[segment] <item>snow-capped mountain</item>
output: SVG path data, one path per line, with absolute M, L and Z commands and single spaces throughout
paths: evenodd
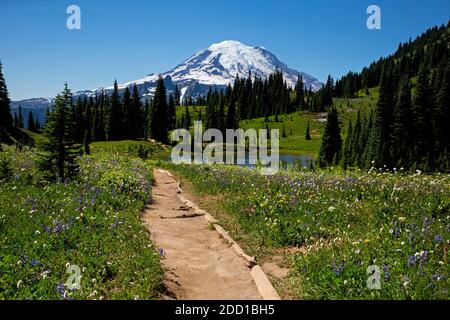
M 197 53 L 180 64 L 173 69 L 161 74 L 165 81 L 168 92 L 173 91 L 176 84 L 181 91 L 182 96 L 194 96 L 205 95 L 211 86 L 220 89 L 224 89 L 228 84 L 232 83 L 237 75 L 240 77 L 248 77 L 249 73 L 254 77 L 266 78 L 278 69 L 283 72 L 286 83 L 290 86 L 294 86 L 300 73 L 307 88 L 311 87 L 314 92 L 321 88 L 322 83 L 310 75 L 290 68 L 273 54 L 262 47 L 251 47 L 243 44 L 237 41 L 228 40 L 211 45 L 210 47 Z M 119 89 L 125 89 L 125 87 L 131 87 L 135 84 L 137 85 L 140 93 L 145 96 L 153 94 L 159 74 L 152 74 L 141 79 L 129 82 L 119 85 Z M 99 88 L 95 90 L 79 92 L 82 94 L 94 94 L 102 90 L 109 91 L 114 88 L 110 86 L 105 88 Z
M 177 84 L 182 97 L 195 97 L 206 94 L 210 88 L 221 90 L 234 81 L 236 74 L 240 77 L 248 77 L 249 73 L 254 77 L 266 78 L 277 70 L 282 71 L 286 82 L 289 86 L 293 87 L 301 73 L 306 88 L 316 91 L 322 87 L 322 83 L 310 75 L 290 68 L 273 54 L 264 48 L 247 46 L 237 41 L 227 40 L 213 45 L 195 54 L 171 70 L 161 74 L 164 79 L 168 93 L 173 92 Z M 159 74 L 155 73 L 143 78 L 125 83 L 119 85 L 119 90 L 123 91 L 127 87 L 131 88 L 135 83 L 138 88 L 139 94 L 145 97 L 152 96 L 154 92 Z M 76 92 L 74 96 L 93 96 L 103 91 L 109 93 L 114 88 L 111 86 Z M 29 99 L 13 103 L 13 110 L 19 103 L 23 106 L 29 104 L 31 100 L 34 106 L 39 108 L 39 104 L 34 103 L 40 99 Z M 42 108 L 47 108 L 50 100 L 45 98 Z

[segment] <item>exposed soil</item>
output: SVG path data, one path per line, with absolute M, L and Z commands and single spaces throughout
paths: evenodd
M 221 300 L 229 299 L 238 300 L 258 300 L 262 298 L 258 291 L 249 269 L 243 261 L 209 224 L 203 216 L 199 215 L 181 201 L 177 194 L 177 181 L 165 173 L 154 169 L 155 184 L 153 190 L 153 202 L 144 215 L 144 220 L 149 230 L 153 241 L 162 254 L 162 263 L 165 270 L 166 279 L 165 284 L 169 291 L 168 296 L 177 299 L 188 300 L 192 299 Z

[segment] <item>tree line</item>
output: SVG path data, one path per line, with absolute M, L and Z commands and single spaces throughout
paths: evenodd
M 341 164 L 345 168 L 350 167 L 371 168 L 403 168 L 407 170 L 436 171 L 450 171 L 450 131 L 448 125 L 450 121 L 450 57 L 448 45 L 449 39 L 448 27 L 431 28 L 415 41 L 400 45 L 399 50 L 389 58 L 381 60 L 359 74 L 352 73 L 340 79 L 332 89 L 333 95 L 350 96 L 357 94 L 352 90 L 360 90 L 364 85 L 373 87 L 378 76 L 378 68 L 381 67 L 378 86 L 379 96 L 376 107 L 370 114 L 364 115 L 358 113 L 356 123 L 348 122 L 345 141 L 342 141 L 336 108 L 330 108 L 319 155 L 319 166 L 324 166 Z M 357 78 L 364 79 L 361 83 Z M 347 88 L 342 91 L 342 85 Z
M 206 128 L 216 128 L 224 132 L 227 129 L 235 129 L 239 127 L 240 121 L 250 119 L 262 117 L 268 123 L 269 117 L 274 116 L 276 122 L 279 115 L 292 113 L 292 112 L 310 109 L 314 100 L 315 93 L 310 89 L 306 89 L 301 75 L 299 75 L 298 80 L 294 88 L 289 87 L 284 80 L 282 71 L 277 70 L 266 79 L 258 77 L 253 77 L 251 73 L 246 77 L 242 77 L 236 76 L 233 85 L 229 84 L 225 90 L 219 91 L 210 89 L 207 95 L 202 102 L 206 105 L 206 113 L 200 117 L 204 122 Z M 186 128 L 190 126 L 191 116 L 187 107 L 183 114 L 182 122 L 179 125 Z
M 18 128 L 27 129 L 30 131 L 35 132 L 39 132 L 41 129 L 41 124 L 37 118 L 35 120 L 33 114 L 30 109 L 28 113 L 27 123 L 25 127 L 25 123 L 23 115 L 21 106 L 19 105 L 18 109 L 19 110 L 14 113 L 13 122 L 14 126 Z

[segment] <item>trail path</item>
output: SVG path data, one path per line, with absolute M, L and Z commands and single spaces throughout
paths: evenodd
M 151 237 L 157 248 L 164 250 L 164 256 L 161 261 L 165 270 L 166 279 L 165 284 L 173 298 L 185 300 L 192 299 L 223 300 L 228 299 L 245 300 L 249 299 L 256 300 L 262 299 L 251 274 L 251 270 L 224 239 L 210 226 L 204 216 L 195 216 L 194 210 L 186 206 L 180 199 L 177 193 L 177 181 L 166 173 L 159 170 L 154 170 L 155 184 L 152 192 L 153 202 L 149 209 L 145 212 L 144 220 L 150 231 Z

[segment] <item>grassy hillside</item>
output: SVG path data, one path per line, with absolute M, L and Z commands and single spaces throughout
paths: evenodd
M 321 143 L 321 139 L 327 114 L 325 113 L 296 112 L 291 114 L 278 116 L 278 122 L 275 122 L 275 116 L 269 117 L 268 129 L 280 129 L 280 152 L 299 153 L 317 155 L 319 151 Z M 349 99 L 334 99 L 333 103 L 336 107 L 338 111 L 341 124 L 342 135 L 344 139 L 346 134 L 347 124 L 350 118 L 355 122 L 357 117 L 357 111 L 360 111 L 362 115 L 370 112 L 376 104 L 378 97 L 378 88 L 371 88 L 368 96 L 364 92 L 360 92 L 357 98 Z M 251 128 L 258 129 L 263 129 L 267 126 L 262 117 L 257 119 L 247 120 L 241 122 L 240 126 L 245 129 Z M 310 132 L 312 140 L 306 140 L 305 135 L 308 121 L 310 125 Z M 282 138 L 283 121 L 285 127 L 286 137 Z
M 35 144 L 35 134 L 25 129 L 18 128 L 14 127 L 12 127 L 6 130 L 2 130 L 0 133 L 0 142 L 10 145 L 17 144 L 25 145 L 30 146 L 34 146 Z

